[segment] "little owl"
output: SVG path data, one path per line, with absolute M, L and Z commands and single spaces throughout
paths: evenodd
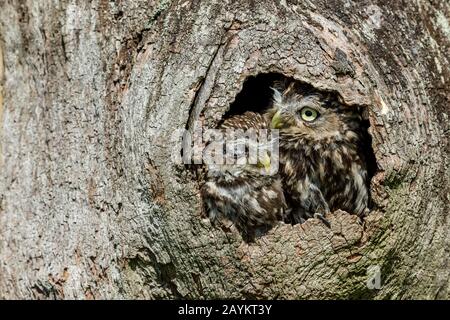
M 273 158 L 273 154 L 269 157 L 272 139 L 265 143 L 252 140 L 244 139 L 238 135 L 232 139 L 222 139 L 210 143 L 204 150 L 218 149 L 222 153 L 224 141 L 227 147 L 243 147 L 231 154 L 225 153 L 224 163 L 211 163 L 206 166 L 206 181 L 201 190 L 202 197 L 205 203 L 209 217 L 213 222 L 219 221 L 223 224 L 228 221 L 237 228 L 246 239 L 251 241 L 259 232 L 265 232 L 285 216 L 286 204 L 279 176 L 275 174 L 270 174 L 270 161 L 279 161 Z M 268 121 L 261 114 L 250 112 L 229 118 L 219 127 L 221 131 L 231 130 L 268 129 Z M 264 154 L 253 164 L 246 161 L 249 151 L 253 147 L 258 149 L 259 155 Z
M 362 118 L 359 112 L 338 102 L 331 94 L 302 89 L 298 83 L 293 82 L 283 86 L 280 91 L 274 88 L 273 107 L 268 113 L 273 128 L 279 129 L 279 142 L 280 170 L 286 197 L 292 209 L 292 219 L 298 223 L 312 217 L 318 217 L 328 224 L 324 218 L 325 214 L 340 209 L 362 216 L 368 211 L 368 175 L 363 144 L 364 131 L 362 124 Z

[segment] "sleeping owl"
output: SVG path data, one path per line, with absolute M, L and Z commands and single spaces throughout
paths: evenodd
M 274 140 L 261 141 L 246 138 L 238 134 L 232 138 L 226 136 L 209 144 L 205 150 L 224 150 L 223 144 L 226 144 L 227 151 L 231 146 L 232 152 L 225 152 L 223 161 L 218 163 L 212 162 L 206 166 L 206 181 L 201 192 L 209 217 L 214 222 L 231 222 L 241 233 L 246 240 L 251 241 L 259 234 L 266 231 L 276 224 L 279 220 L 283 220 L 286 208 L 286 203 L 280 179 L 277 173 L 271 171 L 271 161 L 279 161 L 272 152 Z M 268 129 L 268 120 L 261 114 L 250 112 L 227 119 L 220 127 L 221 131 L 239 129 L 246 130 Z M 253 149 L 258 149 L 258 159 L 253 164 L 249 159 L 249 151 Z

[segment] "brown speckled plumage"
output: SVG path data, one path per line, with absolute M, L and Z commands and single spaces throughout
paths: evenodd
M 223 165 L 208 165 L 206 181 L 201 191 L 210 220 L 223 222 L 228 221 L 235 225 L 247 240 L 251 240 L 260 232 L 265 231 L 284 218 L 286 204 L 279 176 L 264 174 L 265 169 L 253 164 L 239 165 L 235 164 L 231 165 L 221 164 Z M 219 128 L 223 130 L 230 129 L 264 129 L 268 128 L 267 120 L 259 113 L 247 112 L 241 115 L 234 116 L 224 121 Z M 226 140 L 226 144 L 235 142 Z
M 210 217 L 214 221 L 230 221 L 250 239 L 255 235 L 255 231 L 271 227 L 280 220 L 287 222 L 300 223 L 311 217 L 316 217 L 328 224 L 324 216 L 328 213 L 339 209 L 362 216 L 368 212 L 368 172 L 363 143 L 366 132 L 363 125 L 360 110 L 346 106 L 340 103 L 335 95 L 306 89 L 296 82 L 279 84 L 274 91 L 273 108 L 264 114 L 249 112 L 226 119 L 219 128 L 224 130 L 230 129 L 279 129 L 279 155 L 280 169 L 277 175 L 265 175 L 260 173 L 262 169 L 255 165 L 213 165 L 207 166 L 207 180 L 201 191 Z
M 302 90 L 296 83 L 291 83 L 279 91 L 275 89 L 273 109 L 268 113 L 272 118 L 278 111 L 279 122 L 277 126 L 280 130 L 280 164 L 283 186 L 293 208 L 293 218 L 295 222 L 300 222 L 317 214 L 322 218 L 328 212 L 340 209 L 362 216 L 367 212 L 368 202 L 368 182 L 366 162 L 362 143 L 363 130 L 361 116 L 359 112 L 340 103 L 330 94 Z M 305 121 L 301 115 L 305 107 L 312 108 L 318 112 L 318 117 L 312 121 Z

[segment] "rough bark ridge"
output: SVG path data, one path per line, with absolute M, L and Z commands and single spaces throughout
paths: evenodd
M 0 117 L 1 121 L 0 226 L 0 298 L 419 298 L 449 298 L 449 250 L 448 165 L 449 45 L 450 41 L 449 6 L 447 1 L 314 1 L 144 1 L 62 1 L 0 0 Z M 337 211 L 331 218 L 331 231 L 313 219 L 300 226 L 280 225 L 251 245 L 241 241 L 240 235 L 214 228 L 202 215 L 197 183 L 186 169 L 169 161 L 174 146 L 170 139 L 173 130 L 185 127 L 201 115 L 210 126 L 219 121 L 241 89 L 247 76 L 274 71 L 326 90 L 336 90 L 349 105 L 367 106 L 378 169 L 370 190 L 378 208 L 370 213 L 363 228 L 353 216 Z M 371 266 L 381 268 L 381 289 L 371 289 L 366 284 Z

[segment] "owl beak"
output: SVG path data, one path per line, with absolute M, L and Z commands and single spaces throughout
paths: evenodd
M 268 154 L 266 153 L 265 153 L 262 159 L 259 160 L 259 161 L 264 168 L 267 172 L 270 170 L 271 162 L 271 160 Z
M 273 117 L 271 121 L 271 126 L 273 129 L 277 129 L 281 128 L 282 125 L 281 116 L 280 117 L 281 112 L 279 111 L 277 111 Z

